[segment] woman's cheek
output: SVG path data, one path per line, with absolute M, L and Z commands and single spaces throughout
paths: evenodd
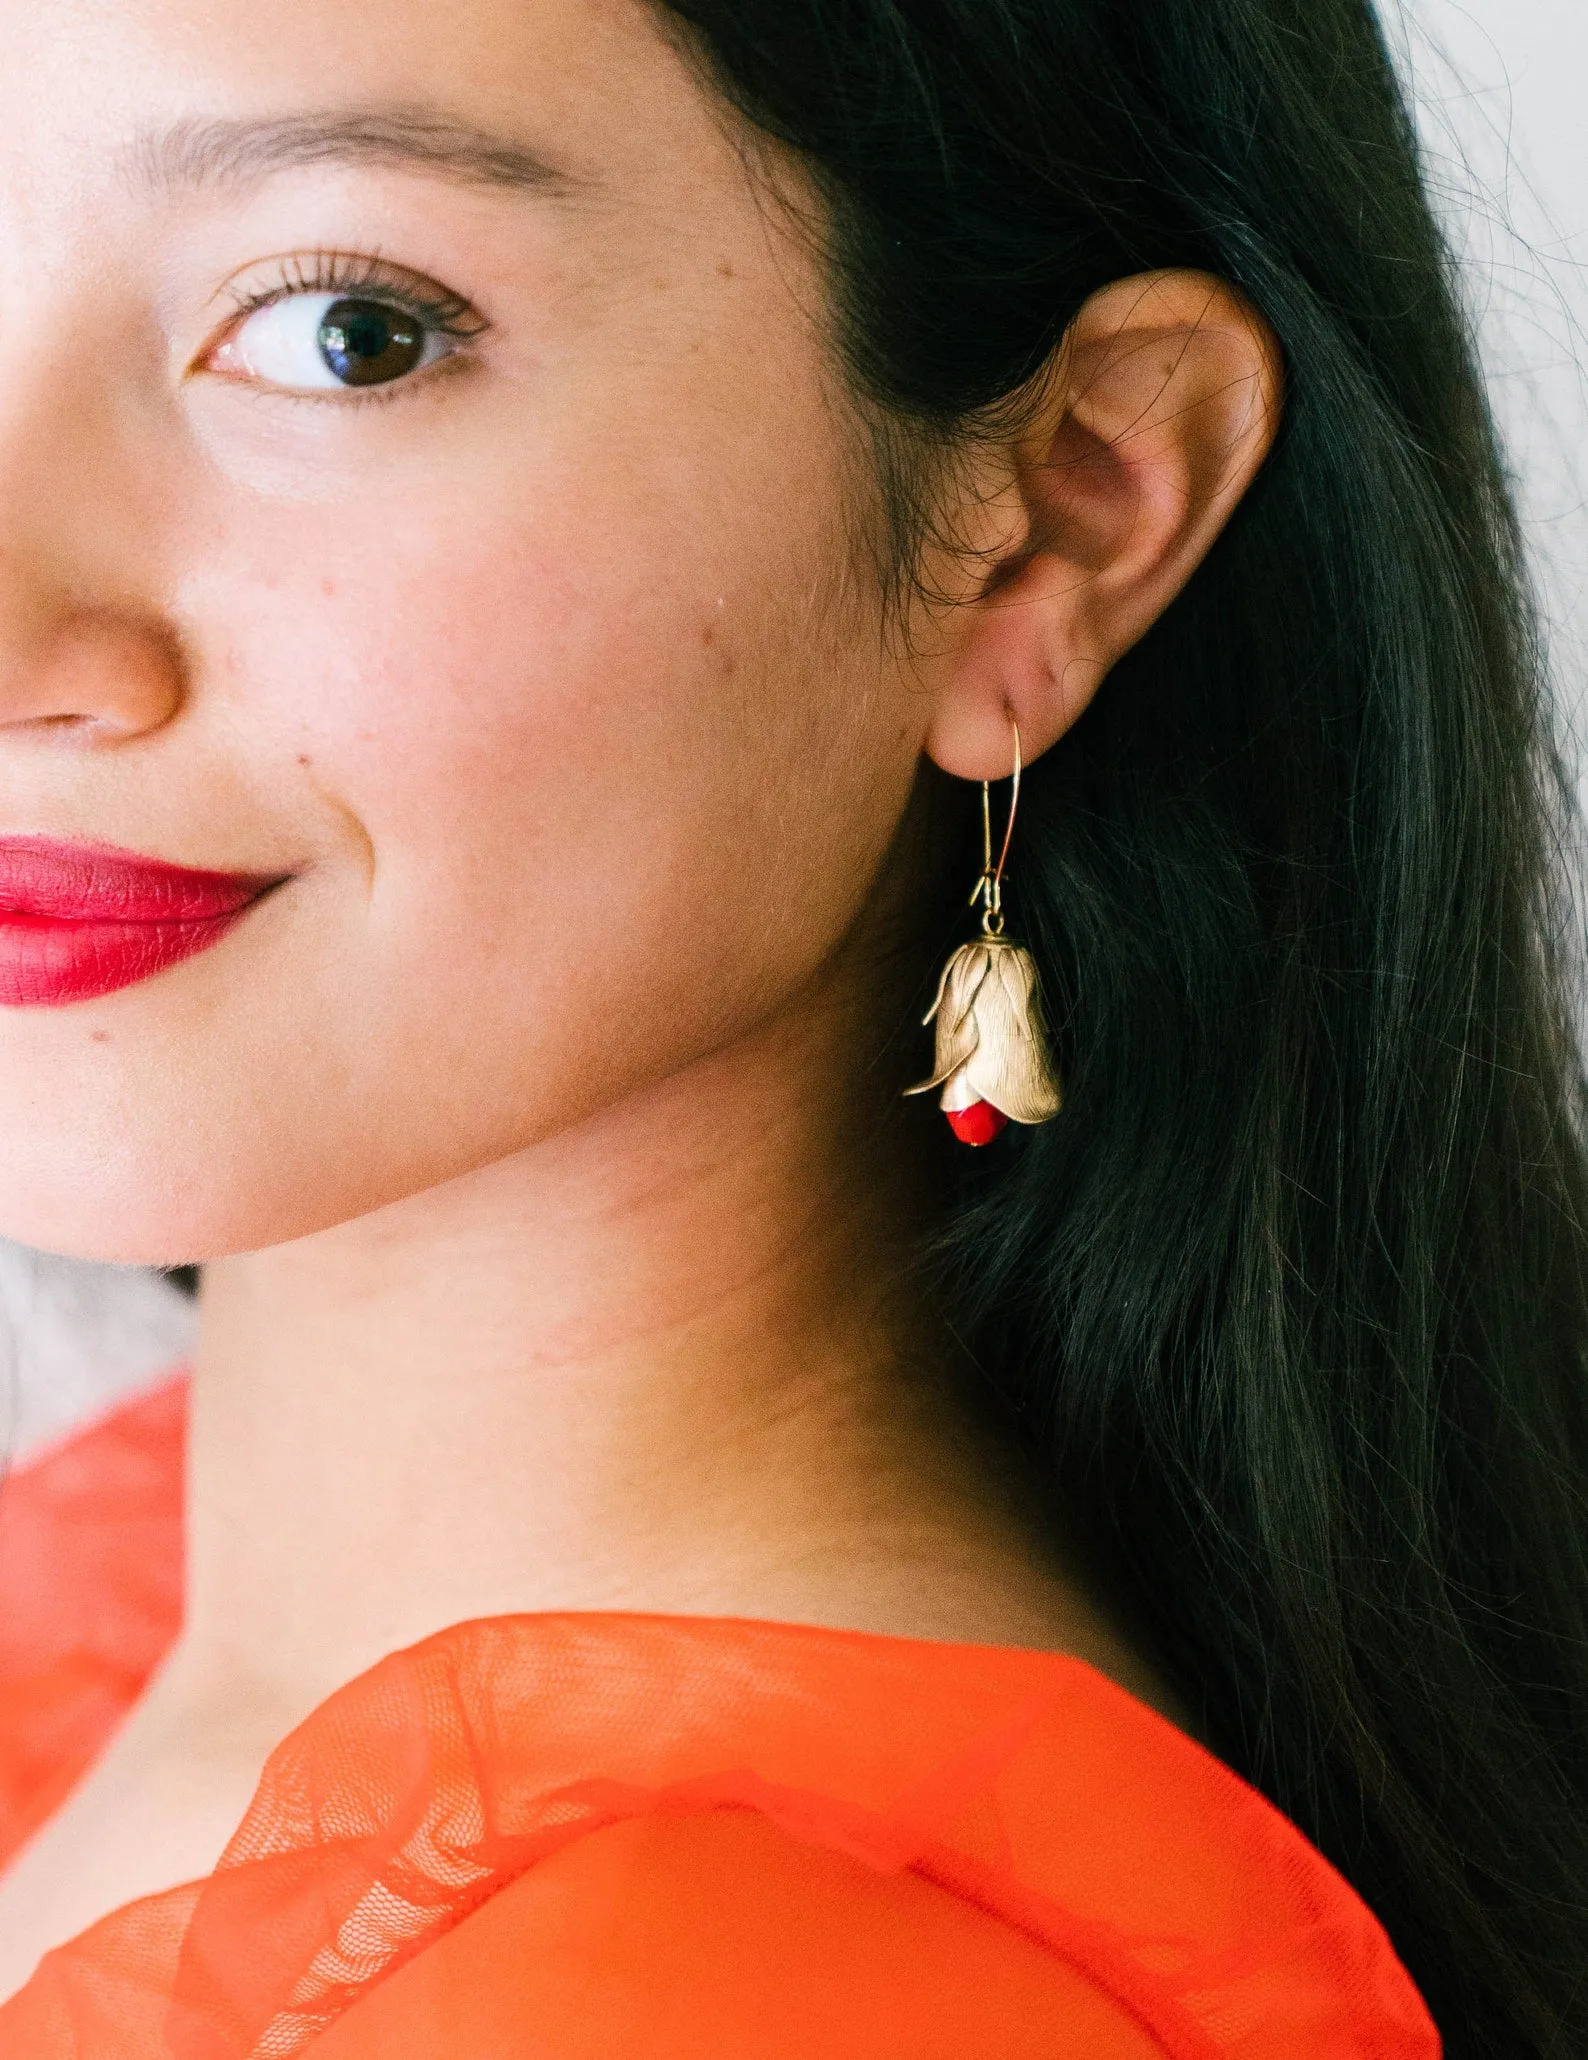
M 497 523 L 464 539 L 448 533 L 449 565 L 429 569 L 411 527 L 398 554 L 336 568 L 335 538 L 306 538 L 309 574 L 240 582 L 230 618 L 251 598 L 246 647 L 271 656 L 247 686 L 239 721 L 323 828 L 313 841 L 329 854 L 298 941 L 306 978 L 328 959 L 359 966 L 363 995 L 349 994 L 359 1064 L 420 1078 L 456 1063 L 460 1042 L 497 1078 L 516 1115 L 533 1121 L 534 1080 L 556 1077 L 561 1096 L 604 1093 L 606 1068 L 670 1063 L 700 1032 L 703 1009 L 722 995 L 721 966 L 680 964 L 680 909 L 706 904 L 723 838 L 732 834 L 730 752 L 756 756 L 754 739 L 723 719 L 720 654 L 738 597 L 689 597 L 685 579 L 657 577 L 638 551 L 581 549 L 581 541 Z M 677 1054 L 647 1043 L 668 1022 L 683 1041 Z M 709 955 L 713 933 L 703 925 L 691 949 Z

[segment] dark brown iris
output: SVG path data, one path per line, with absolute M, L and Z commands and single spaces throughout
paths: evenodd
M 318 330 L 319 349 L 327 365 L 346 384 L 360 386 L 386 383 L 415 369 L 424 355 L 423 325 L 399 309 L 377 301 L 348 298 L 336 301 L 325 313 Z

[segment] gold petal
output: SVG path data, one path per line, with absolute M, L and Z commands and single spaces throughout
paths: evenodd
M 967 1071 L 963 1067 L 952 1074 L 944 1085 L 939 1101 L 940 1108 L 946 1112 L 958 1112 L 972 1106 L 982 1098 L 968 1079 Z
M 978 1032 L 975 1003 L 991 969 L 992 955 L 983 939 L 960 947 L 950 958 L 941 977 L 937 997 L 925 1020 L 936 1018 L 935 1066 L 930 1078 L 905 1091 L 909 1094 L 923 1093 L 940 1086 L 976 1049 Z
M 975 1000 L 976 1046 L 966 1066 L 966 1077 L 982 1097 L 1012 1119 L 1029 1125 L 1044 1122 L 1060 1112 L 1062 1097 L 1049 1060 L 1038 995 L 1035 963 L 1021 946 L 997 945 L 992 955 L 993 977 L 984 981 Z
M 941 1024 L 944 1017 L 954 1024 L 969 1011 L 991 967 L 992 955 L 986 940 L 977 940 L 960 947 L 951 955 L 944 968 L 934 1002 L 922 1022 L 929 1023 L 937 1016 Z

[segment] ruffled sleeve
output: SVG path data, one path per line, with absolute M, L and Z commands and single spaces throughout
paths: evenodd
M 98 1756 L 174 1638 L 182 1610 L 182 1479 L 187 1386 L 180 1373 L 0 1480 L 0 1867 L 46 1821 Z
M 1062 1657 L 752 1623 L 613 1616 L 539 1616 L 462 1625 L 384 1663 L 324 1705 L 273 1757 L 254 1805 L 215 1874 L 198 1886 L 130 1907 L 53 1956 L 0 2018 L 6 2060 L 356 2060 L 610 2060 L 621 2053 L 651 2060 L 1031 2060 L 1434 2060 L 1440 2047 L 1424 2008 L 1373 1917 L 1291 1825 L 1195 1744 L 1089 1668 Z

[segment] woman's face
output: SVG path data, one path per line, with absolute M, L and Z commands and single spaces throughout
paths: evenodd
M 89 1255 L 160 1260 L 210 1256 L 297 1236 L 511 1153 L 767 1022 L 807 986 L 861 906 L 906 801 L 929 712 L 920 678 L 886 656 L 882 607 L 856 539 L 856 437 L 829 366 L 816 261 L 750 176 L 726 120 L 637 0 L 274 0 L 0 0 L 0 885 L 10 839 L 97 844 L 272 886 L 209 948 L 85 999 L 75 972 L 0 1005 L 0 1233 Z M 37 855 L 12 841 L 13 869 L 39 893 Z

